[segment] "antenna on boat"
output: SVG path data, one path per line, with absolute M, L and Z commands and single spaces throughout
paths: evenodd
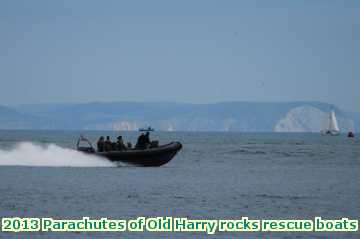
M 151 126 L 146 127 L 148 128 L 139 128 L 139 131 L 142 132 L 150 132 L 154 131 L 154 128 L 151 128 Z

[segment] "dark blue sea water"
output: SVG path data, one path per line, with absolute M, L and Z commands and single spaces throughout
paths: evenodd
M 81 132 L 94 142 L 101 135 L 110 135 L 115 140 L 116 132 L 32 131 L 0 131 L 0 217 L 49 217 L 71 219 L 79 219 L 85 216 L 96 218 L 130 219 L 140 216 L 162 216 L 185 217 L 193 219 L 236 219 L 245 216 L 255 219 L 312 219 L 316 216 L 331 219 L 339 219 L 345 217 L 360 220 L 360 142 L 357 138 L 348 140 L 344 135 L 337 137 L 323 137 L 317 134 L 275 134 L 271 133 L 255 134 L 233 133 L 167 133 L 155 132 L 151 137 L 159 139 L 161 144 L 174 140 L 183 142 L 183 150 L 168 164 L 160 168 L 122 167 L 114 167 L 109 162 L 80 155 L 67 148 L 74 148 L 78 136 Z M 0 233 L 0 238 L 191 238 L 263 238 L 267 236 L 271 238 L 360 238 L 360 232 L 346 233 L 220 233 L 210 236 L 203 233 L 125 233 L 114 232 L 102 233 L 47 233 Z M 125 140 L 135 142 L 137 132 L 124 133 Z

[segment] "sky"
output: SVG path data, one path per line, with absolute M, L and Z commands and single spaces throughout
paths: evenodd
M 1 0 L 0 8 L 0 104 L 6 105 L 28 103 L 116 101 L 147 101 L 204 103 L 226 101 L 284 102 L 301 100 L 333 103 L 344 109 L 360 112 L 359 98 L 360 80 L 360 1 L 323 1 L 319 0 L 281 1 L 215 1 L 209 0 L 153 1 L 89 1 Z

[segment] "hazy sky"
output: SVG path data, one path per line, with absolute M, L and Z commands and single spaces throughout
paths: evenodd
M 148 101 L 173 101 L 202 103 L 232 100 L 267 101 L 318 100 L 336 104 L 345 109 L 360 111 L 360 1 L 266 1 L 198 1 L 194 0 L 184 1 L 108 1 L 55 1 L 1 0 L 0 8 L 0 104 L 54 102 L 121 101 L 125 100 Z

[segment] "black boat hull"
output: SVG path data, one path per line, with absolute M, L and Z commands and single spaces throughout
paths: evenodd
M 102 152 L 95 152 L 94 154 L 99 156 L 104 157 L 113 162 L 119 162 L 138 166 L 153 167 L 161 166 L 169 162 L 177 153 L 182 147 L 181 143 L 177 142 L 173 142 L 166 145 L 164 145 L 154 148 L 139 150 L 135 149 L 131 150 L 118 151 Z

